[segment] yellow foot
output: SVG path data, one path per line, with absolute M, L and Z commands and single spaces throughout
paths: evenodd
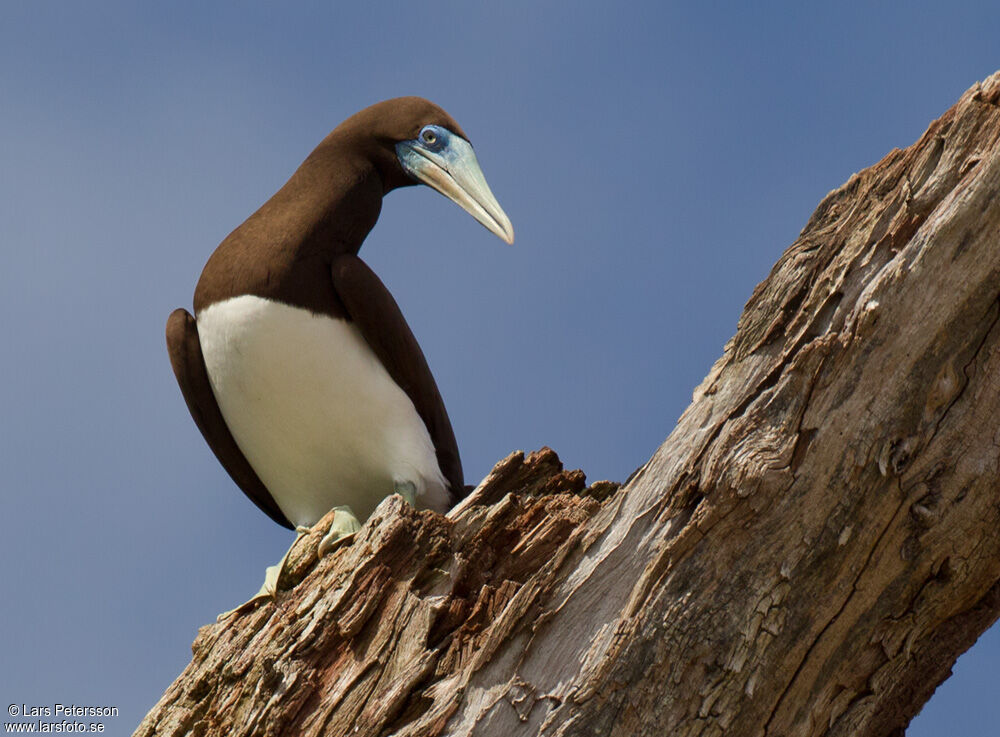
M 266 567 L 264 582 L 256 594 L 250 599 L 234 609 L 224 612 L 217 617 L 217 621 L 221 621 L 229 616 L 246 610 L 249 606 L 262 599 L 273 599 L 276 593 L 278 582 L 290 555 L 296 544 L 304 536 L 310 532 L 310 527 L 298 526 L 296 530 L 296 538 L 277 565 Z
M 317 548 L 317 556 L 320 558 L 353 537 L 361 526 L 359 522 L 348 506 L 333 507 L 335 511 L 335 516 L 328 533 L 320 542 Z

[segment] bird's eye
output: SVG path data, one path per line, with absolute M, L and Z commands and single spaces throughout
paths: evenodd
M 437 142 L 438 138 L 437 134 L 430 128 L 426 128 L 422 130 L 420 135 L 421 139 L 425 144 L 432 145 Z

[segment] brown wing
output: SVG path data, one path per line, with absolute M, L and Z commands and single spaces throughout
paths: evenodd
M 334 288 L 349 315 L 392 378 L 410 398 L 427 429 L 434 445 L 439 466 L 449 484 L 452 505 L 467 495 L 460 458 L 452 427 L 438 389 L 422 352 L 392 296 L 371 269 L 358 256 L 342 255 L 334 259 L 331 270 Z
M 211 388 L 201 349 L 195 319 L 185 310 L 179 308 L 171 313 L 166 325 L 166 340 L 172 366 L 189 411 L 208 444 L 222 465 L 245 494 L 275 522 L 291 529 L 293 525 L 288 521 L 239 448 L 223 418 Z

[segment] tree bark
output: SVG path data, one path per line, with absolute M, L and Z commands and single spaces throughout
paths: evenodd
M 582 472 L 564 472 L 552 451 L 507 457 L 447 519 L 388 498 L 352 542 L 317 562 L 314 549 L 328 521 L 299 543 L 279 596 L 199 631 L 192 661 L 141 724 L 136 735 L 681 735 L 880 736 L 901 734 L 953 663 L 1000 614 L 1000 80 L 999 72 L 971 89 L 910 148 L 893 152 L 828 195 L 749 301 L 734 335 L 662 447 L 622 488 L 605 481 L 586 488 Z

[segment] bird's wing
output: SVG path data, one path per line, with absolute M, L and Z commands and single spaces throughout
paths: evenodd
M 277 523 L 289 528 L 294 527 L 284 515 L 239 448 L 223 418 L 210 385 L 202 353 L 195 319 L 185 310 L 179 308 L 171 313 L 166 325 L 166 339 L 172 367 L 190 413 L 208 444 L 222 465 L 245 494 L 263 511 Z
M 453 430 L 438 389 L 422 352 L 392 296 L 372 270 L 356 255 L 342 255 L 335 258 L 331 268 L 333 285 L 348 314 L 391 377 L 411 399 L 433 442 L 439 467 L 448 483 L 452 505 L 466 495 L 460 458 Z

